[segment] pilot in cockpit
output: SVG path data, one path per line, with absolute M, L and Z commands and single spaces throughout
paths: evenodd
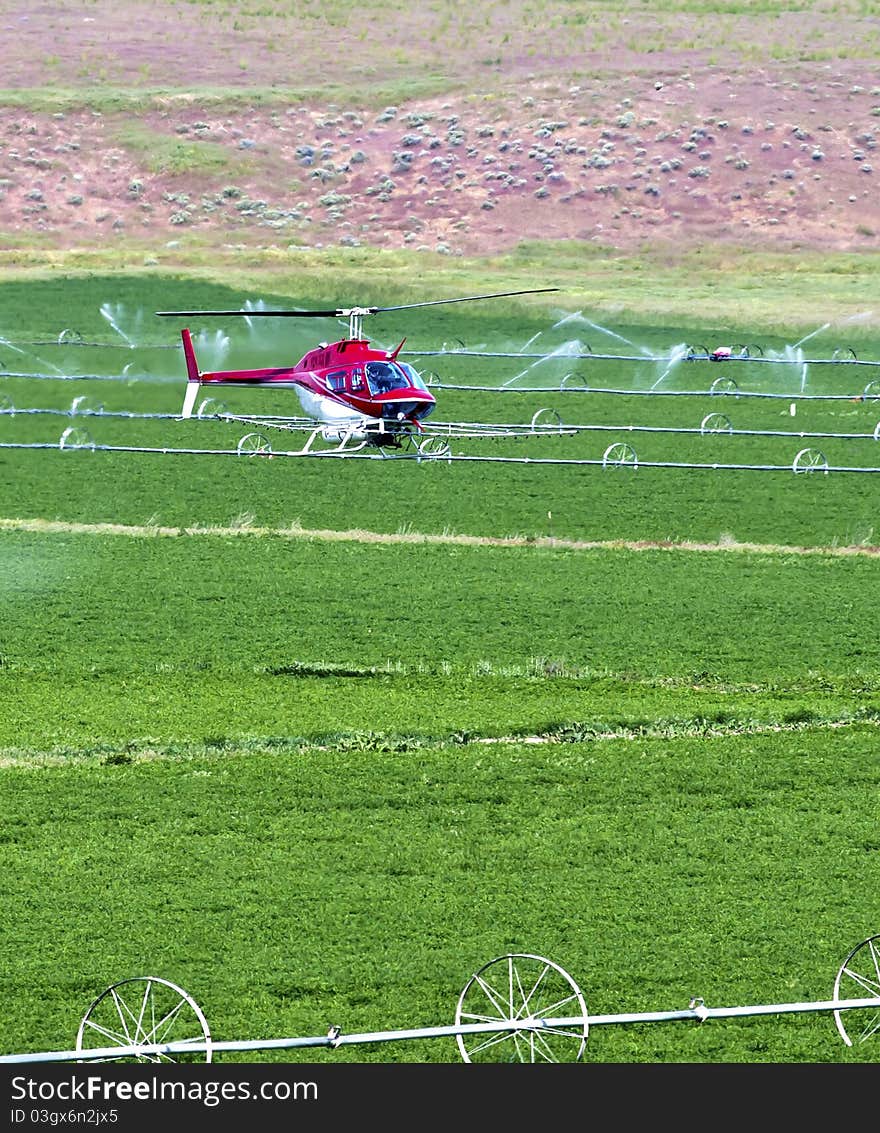
M 366 365 L 366 374 L 371 393 L 376 394 L 386 392 L 397 387 L 400 383 L 392 368 L 389 364 L 381 362 L 371 362 Z

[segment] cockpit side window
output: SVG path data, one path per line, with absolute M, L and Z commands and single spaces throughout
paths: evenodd
M 353 391 L 358 391 L 362 389 L 364 384 L 363 373 L 359 367 L 351 371 L 350 376 L 350 384 L 349 388 Z

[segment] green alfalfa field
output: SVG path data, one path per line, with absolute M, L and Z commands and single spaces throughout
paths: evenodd
M 584 465 L 198 456 L 118 451 L 123 446 L 236 448 L 224 422 L 111 417 L 114 412 L 177 414 L 184 391 L 177 322 L 155 318 L 156 309 L 335 304 L 335 282 L 307 290 L 142 274 L 12 280 L 2 285 L 3 443 L 46 446 L 0 449 L 4 620 L 0 636 L 4 985 L 2 1051 L 71 1050 L 82 1013 L 115 980 L 149 973 L 177 982 L 201 1004 L 216 1040 L 324 1034 L 332 1023 L 350 1033 L 450 1023 L 466 979 L 492 957 L 534 951 L 559 963 L 581 983 L 591 1013 L 680 1009 L 697 995 L 713 1006 L 829 999 L 839 964 L 877 928 L 877 733 L 880 693 L 875 605 L 874 474 L 791 470 L 794 453 L 814 445 L 836 466 L 874 466 L 872 369 L 809 367 L 742 365 L 732 373 L 742 391 L 784 393 L 780 400 L 711 395 L 714 363 L 681 362 L 656 388 L 704 391 L 699 397 L 644 397 L 663 369 L 597 362 L 586 385 L 628 385 L 631 394 L 554 394 L 555 369 L 537 394 L 460 391 L 476 372 L 501 385 L 513 372 L 439 359 L 438 419 L 528 421 L 539 407 L 614 431 L 526 442 L 489 442 L 493 455 L 578 456 Z M 771 321 L 762 326 L 623 316 L 587 305 L 575 284 L 555 295 L 398 314 L 367 329 L 379 339 L 426 352 L 447 342 L 519 350 L 531 339 L 587 341 L 595 353 L 743 340 L 771 355 L 807 337 L 817 357 L 848 347 L 862 360 L 880 356 L 869 322 Z M 594 1028 L 585 1062 L 857 1062 L 874 1060 L 871 1044 L 844 1046 L 828 1013 L 719 1022 Z M 226 1060 L 456 1062 L 460 1054 L 450 1038 L 319 1050 L 221 1055 Z M 230 359 L 299 351 L 300 339 L 224 326 Z M 643 465 L 601 467 L 603 449 L 626 437 Z M 703 434 L 700 420 L 722 410 L 742 435 Z M 96 447 L 59 448 L 66 427 L 86 428 Z M 446 294 L 513 289 L 486 275 Z M 750 471 L 668 466 L 709 462 L 775 466 Z M 64 329 L 95 346 L 57 342 Z M 865 436 L 799 438 L 798 431 Z M 824 403 L 801 394 L 851 394 Z

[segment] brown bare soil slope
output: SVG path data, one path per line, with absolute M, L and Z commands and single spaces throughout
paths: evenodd
M 503 252 L 526 240 L 576 239 L 628 251 L 645 245 L 723 242 L 744 246 L 872 251 L 879 247 L 880 20 L 866 4 L 823 5 L 673 4 L 659 14 L 646 5 L 489 3 L 380 6 L 372 13 L 301 2 L 290 9 L 120 0 L 31 6 L 13 0 L 2 13 L 6 98 L 0 97 L 0 245 L 66 247 L 112 242 L 144 248 L 190 239 L 236 246 L 344 246 L 411 247 L 471 256 Z M 36 99 L 68 90 L 83 93 L 57 110 Z M 145 96 L 135 109 L 118 109 L 120 91 Z

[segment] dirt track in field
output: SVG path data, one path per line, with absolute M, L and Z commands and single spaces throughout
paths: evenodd
M 89 92 L 80 108 L 41 113 L 0 105 L 0 247 L 76 247 L 115 242 L 142 258 L 191 241 L 234 248 L 411 247 L 449 254 L 486 255 L 509 251 L 525 240 L 571 239 L 622 250 L 721 242 L 758 248 L 876 251 L 880 246 L 877 137 L 880 126 L 880 68 L 874 48 L 880 27 L 855 4 L 814 5 L 776 16 L 722 15 L 708 26 L 689 13 L 585 3 L 578 21 L 567 6 L 549 0 L 540 19 L 528 3 L 412 6 L 384 23 L 301 3 L 298 20 L 213 6 L 97 0 L 86 8 L 69 1 L 34 6 L 14 0 L 1 17 L 6 89 L 79 89 Z M 452 80 L 442 96 L 414 95 L 383 106 L 335 101 L 339 84 L 364 91 L 370 83 L 407 90 L 438 71 Z M 131 91 L 164 90 L 143 113 L 93 109 L 113 86 Z M 213 172 L 173 172 L 186 148 L 217 163 Z M 246 99 L 246 91 L 295 90 L 273 105 Z M 197 99 L 213 89 L 240 94 L 241 101 L 219 105 Z
M 343 531 L 324 529 L 307 529 L 296 526 L 281 528 L 257 527 L 246 523 L 236 526 L 204 526 L 182 527 L 109 523 L 79 523 L 38 519 L 0 518 L 0 532 L 31 532 L 45 534 L 83 534 L 101 536 L 120 536 L 140 538 L 215 537 L 268 537 L 320 541 L 341 541 L 380 544 L 429 544 L 514 547 L 586 551 L 597 550 L 716 552 L 733 552 L 769 555 L 880 556 L 880 546 L 856 545 L 833 547 L 804 547 L 770 544 L 746 543 L 724 538 L 712 543 L 639 540 L 583 541 L 544 537 L 495 537 L 460 534 L 430 534 L 414 532 L 379 533 L 360 529 Z

